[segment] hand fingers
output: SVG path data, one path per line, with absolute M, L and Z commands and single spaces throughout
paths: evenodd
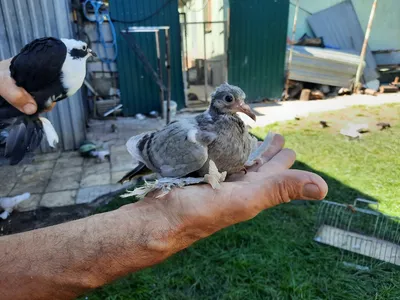
M 296 159 L 296 154 L 293 150 L 289 149 L 283 149 L 271 159 L 266 163 L 261 166 L 260 167 L 258 171 L 258 172 L 262 172 L 265 174 L 271 174 L 280 172 L 289 169 L 294 163 Z
M 272 159 L 275 155 L 281 151 L 285 143 L 284 137 L 282 135 L 276 134 L 274 136 L 271 144 L 267 151 L 263 153 L 262 158 L 263 162 L 267 162 Z M 256 165 L 246 169 L 251 172 L 256 172 L 262 166 L 258 164 L 254 164 Z M 259 142 L 258 145 L 261 145 L 261 142 Z
M 285 142 L 285 140 L 283 136 L 279 134 L 275 134 L 272 141 L 271 145 L 266 152 L 263 153 L 263 159 L 264 161 L 268 161 L 273 158 L 273 157 L 283 149 Z
M 239 211 L 241 211 L 247 216 L 243 216 L 247 219 L 252 218 L 265 209 L 297 199 L 308 200 L 322 200 L 326 196 L 328 189 L 326 182 L 319 176 L 313 173 L 297 170 L 287 170 L 279 174 L 238 186 L 233 187 L 232 195 L 235 195 L 234 203 L 230 203 Z
M 266 185 L 264 189 L 264 195 L 266 202 L 266 208 L 297 199 L 308 200 L 322 200 L 326 195 L 328 191 L 328 187 L 325 181 L 318 175 L 310 172 L 297 170 L 288 170 L 277 175 L 269 177 Z
M 9 75 L 4 72 L 0 75 L 0 94 L 6 101 L 19 110 L 24 113 L 30 115 L 36 112 L 37 108 L 37 105 L 33 98 L 22 88 L 16 86 L 14 81 Z

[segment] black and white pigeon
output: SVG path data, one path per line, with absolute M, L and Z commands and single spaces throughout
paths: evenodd
M 37 104 L 37 113 L 29 116 L 24 114 L 0 97 L 0 144 L 3 144 L 5 157 L 9 159 L 11 165 L 19 163 L 24 157 L 27 152 L 32 152 L 39 146 L 44 134 L 50 146 L 55 147 L 59 140 L 57 134 L 49 120 L 38 115 L 51 107 L 53 103 L 62 100 L 75 94 L 83 84 L 86 73 L 86 62 L 89 57 L 97 55 L 84 42 L 72 39 L 58 39 L 51 37 L 45 37 L 33 41 L 28 44 L 12 59 L 10 67 L 10 75 L 15 81 L 17 86 L 24 88 L 28 93 L 32 95 Z
M 264 149 L 271 144 L 271 136 L 262 145 L 262 149 L 258 149 L 258 141 L 254 136 L 250 135 L 246 126 L 242 120 L 236 113 L 241 112 L 255 120 L 256 116 L 249 106 L 245 102 L 246 94 L 238 87 L 224 83 L 215 90 L 211 97 L 211 103 L 209 109 L 201 114 L 191 118 L 174 121 L 159 131 L 140 134 L 129 139 L 126 145 L 129 152 L 138 163 L 135 169 L 125 175 L 119 182 L 123 183 L 152 172 L 157 173 L 160 178 L 155 182 L 126 195 L 143 196 L 153 190 L 161 188 L 164 192 L 168 192 L 173 186 L 183 186 L 207 181 L 213 188 L 218 188 L 220 183 L 224 181 L 226 177 L 236 172 L 245 171 L 246 166 L 250 166 L 260 159 Z

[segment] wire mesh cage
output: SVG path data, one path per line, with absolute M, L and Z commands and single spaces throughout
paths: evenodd
M 319 207 L 317 218 L 317 231 L 314 240 L 320 243 L 341 249 L 341 260 L 345 265 L 354 267 L 358 269 L 368 270 L 377 265 L 388 263 L 400 266 L 400 218 L 388 216 L 379 211 L 379 206 L 378 202 L 357 198 L 352 205 L 345 204 L 324 200 Z

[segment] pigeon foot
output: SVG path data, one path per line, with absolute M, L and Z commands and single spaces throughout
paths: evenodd
M 227 174 L 227 172 L 224 172 L 220 173 L 214 162 L 211 160 L 210 159 L 209 166 L 209 173 L 204 176 L 204 182 L 205 182 L 211 185 L 213 189 L 219 189 L 220 187 L 220 183 L 225 181 Z

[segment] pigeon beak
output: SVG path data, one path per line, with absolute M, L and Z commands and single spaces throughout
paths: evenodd
M 89 54 L 90 54 L 94 57 L 97 57 L 97 55 L 92 49 L 88 48 L 88 50 L 87 50 Z
M 241 112 L 245 114 L 255 121 L 256 121 L 256 116 L 252 110 L 249 105 L 246 104 L 242 101 L 238 102 L 235 105 L 235 109 L 239 112 Z

